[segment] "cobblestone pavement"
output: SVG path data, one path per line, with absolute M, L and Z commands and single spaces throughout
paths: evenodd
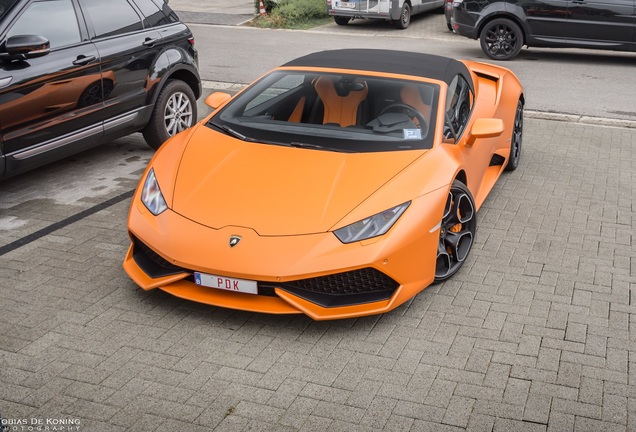
M 480 211 L 476 242 L 467 263 L 451 281 L 430 287 L 398 309 L 385 315 L 331 322 L 314 322 L 303 316 L 269 316 L 198 305 L 157 291 L 143 292 L 125 276 L 121 264 L 128 242 L 124 225 L 131 191 L 151 153 L 136 135 L 3 183 L 0 189 L 0 412 L 9 430 L 23 430 L 16 423 L 72 421 L 79 431 L 332 431 L 636 431 L 636 206 L 636 131 L 527 118 L 521 168 L 502 177 Z

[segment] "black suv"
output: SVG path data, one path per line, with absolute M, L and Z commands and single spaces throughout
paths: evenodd
M 201 93 L 197 54 L 192 34 L 163 0 L 0 0 L 0 178 L 7 177 L 67 156 L 136 131 L 142 131 L 146 142 L 156 149 L 170 136 L 193 125 L 197 121 L 196 102 Z
M 491 58 L 497 60 L 509 60 L 515 57 L 524 45 L 538 47 L 560 47 L 601 49 L 621 51 L 636 51 L 636 0 L 458 0 L 454 0 L 451 26 L 456 33 L 474 39 L 480 39 L 482 50 Z

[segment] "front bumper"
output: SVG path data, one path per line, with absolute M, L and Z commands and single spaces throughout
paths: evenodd
M 169 209 L 155 218 L 135 196 L 129 215 L 129 231 L 132 241 L 123 265 L 130 278 L 144 290 L 159 289 L 181 298 L 211 305 L 247 311 L 277 314 L 305 314 L 316 320 L 349 318 L 386 312 L 402 304 L 430 284 L 434 279 L 439 230 L 435 228 L 442 215 L 430 208 L 421 208 L 426 200 L 415 200 L 408 210 L 429 217 L 415 218 L 415 227 L 407 221 L 399 221 L 387 235 L 358 243 L 342 244 L 331 232 L 298 236 L 264 237 L 247 228 L 235 227 L 213 229 L 186 219 Z M 258 294 L 247 294 L 200 286 L 194 283 L 193 275 L 195 271 L 232 278 L 258 281 Z M 243 237 L 239 246 L 230 249 L 228 240 L 233 234 Z M 438 191 L 440 203 L 446 197 L 447 191 Z
M 338 1 L 334 0 L 328 1 L 327 13 L 331 16 L 335 16 L 348 17 L 354 19 L 372 19 L 395 20 L 399 19 L 401 12 L 401 8 L 398 0 L 380 0 L 372 2 L 368 2 L 365 0 L 350 0 L 346 3 L 358 5 L 352 9 L 337 6 Z
M 362 12 L 357 11 L 337 10 L 331 10 L 327 13 L 331 16 L 335 16 L 348 17 L 354 19 L 374 19 L 389 20 L 393 19 L 389 13 L 384 13 Z

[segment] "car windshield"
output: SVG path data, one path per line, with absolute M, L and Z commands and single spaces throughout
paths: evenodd
M 345 152 L 370 152 L 427 149 L 432 147 L 439 94 L 439 84 L 372 76 L 356 73 L 340 74 L 319 72 L 277 70 L 269 74 L 251 86 L 234 99 L 210 120 L 207 126 L 246 141 Z

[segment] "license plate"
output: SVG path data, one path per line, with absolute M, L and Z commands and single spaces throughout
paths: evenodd
M 352 2 L 335 2 L 335 4 L 336 8 L 353 9 L 355 9 L 357 5 L 356 3 Z
M 194 274 L 194 280 L 197 285 L 228 291 L 252 294 L 258 294 L 257 282 L 253 281 L 233 278 L 196 272 Z

